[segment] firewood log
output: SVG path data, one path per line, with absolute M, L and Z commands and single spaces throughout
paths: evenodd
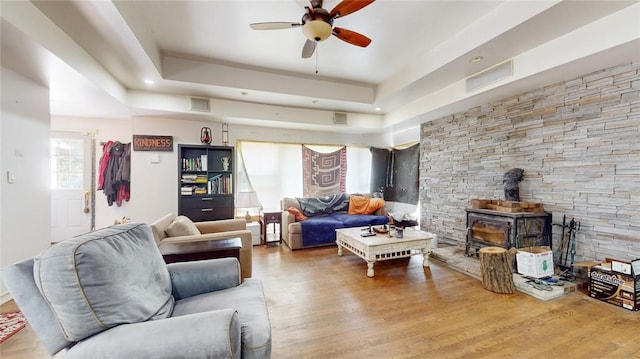
M 479 250 L 479 257 L 481 269 L 483 287 L 488 290 L 497 293 L 510 294 L 515 292 L 515 286 L 513 280 L 513 269 L 514 259 L 517 251 L 514 247 L 509 250 L 499 247 L 484 247 Z

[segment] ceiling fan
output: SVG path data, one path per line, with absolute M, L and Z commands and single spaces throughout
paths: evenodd
M 365 47 L 370 44 L 371 39 L 359 33 L 346 29 L 338 27 L 333 27 L 333 22 L 336 18 L 345 16 L 357 11 L 374 2 L 376 0 L 344 0 L 338 3 L 330 12 L 322 8 L 323 0 L 310 0 L 311 7 L 305 6 L 306 11 L 302 18 L 300 23 L 286 22 L 270 22 L 254 23 L 250 24 L 251 28 L 255 30 L 263 30 L 286 29 L 290 28 L 301 27 L 304 34 L 307 38 L 302 51 L 302 58 L 307 58 L 311 57 L 315 50 L 317 42 L 326 40 L 331 34 L 346 42 L 356 46 Z

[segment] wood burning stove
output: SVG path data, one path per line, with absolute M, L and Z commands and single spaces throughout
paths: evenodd
M 465 255 L 477 254 L 479 249 L 486 246 L 495 246 L 508 249 L 513 247 L 520 248 L 534 246 L 552 246 L 551 230 L 552 222 L 552 214 L 545 212 L 538 213 L 532 212 L 525 212 L 511 213 L 485 209 L 466 209 L 467 215 L 467 233 Z M 469 250 L 473 248 L 474 254 Z

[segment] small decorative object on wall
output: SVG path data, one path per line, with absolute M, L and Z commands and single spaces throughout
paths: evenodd
M 228 172 L 230 163 L 230 158 L 225 156 L 226 157 L 222 157 L 221 160 L 223 166 L 223 170 Z
M 201 130 L 201 142 L 204 144 L 211 144 L 212 141 L 211 130 L 209 127 L 202 127 Z
M 519 182 L 521 182 L 524 174 L 524 170 L 519 168 L 513 168 L 506 172 L 503 176 L 503 182 L 504 188 L 505 200 L 510 201 L 520 201 L 519 196 Z
M 222 141 L 223 145 L 227 146 L 228 144 L 229 139 L 228 136 L 228 124 L 226 123 L 222 123 Z

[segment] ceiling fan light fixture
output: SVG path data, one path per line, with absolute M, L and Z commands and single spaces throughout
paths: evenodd
M 332 33 L 332 26 L 328 23 L 322 20 L 313 20 L 307 22 L 302 26 L 302 30 L 305 36 L 310 40 L 320 42 L 318 41 L 323 41 L 330 37 Z
M 336 18 L 340 18 L 357 11 L 374 2 L 376 0 L 341 0 L 330 12 L 323 8 L 323 0 L 309 0 L 311 6 L 305 6 L 305 11 L 299 23 L 285 22 L 269 22 L 253 23 L 249 26 L 255 30 L 289 29 L 295 27 L 301 27 L 303 33 L 306 38 L 302 49 L 301 56 L 304 59 L 310 58 L 314 53 L 318 42 L 323 41 L 333 36 L 349 44 L 361 47 L 366 47 L 371 43 L 371 39 L 357 32 L 342 28 L 337 27 L 333 28 L 333 23 Z

